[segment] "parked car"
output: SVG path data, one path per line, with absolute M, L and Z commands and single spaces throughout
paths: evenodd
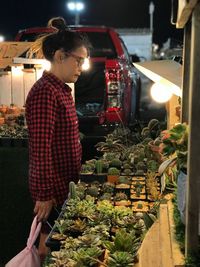
M 100 26 L 69 26 L 70 30 L 86 33 L 92 46 L 90 53 L 90 67 L 87 71 L 83 71 L 75 86 L 75 100 L 77 112 L 79 118 L 80 130 L 84 133 L 93 133 L 98 129 L 106 129 L 110 126 L 122 122 L 125 126 L 133 123 L 139 112 L 140 92 L 140 79 L 138 75 L 135 71 L 126 47 L 116 31 L 111 28 Z M 17 41 L 34 41 L 39 35 L 55 31 L 51 28 L 32 28 L 30 29 L 20 30 L 15 39 Z

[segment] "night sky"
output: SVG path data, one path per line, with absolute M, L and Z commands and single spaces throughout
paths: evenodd
M 66 5 L 67 0 L 7 0 L 1 1 L 0 30 L 0 34 L 5 35 L 7 40 L 13 40 L 18 30 L 30 27 L 41 26 L 45 26 L 47 22 L 51 17 L 58 16 L 63 16 L 66 20 L 68 24 L 74 24 L 74 15 L 67 10 Z M 86 6 L 85 10 L 81 13 L 80 20 L 80 24 L 89 25 L 101 25 L 110 26 L 118 28 L 149 28 L 149 4 L 151 0 L 82 0 Z M 178 30 L 170 23 L 171 9 L 171 0 L 152 0 L 155 5 L 154 18 L 154 30 L 153 41 L 156 43 L 161 44 L 166 41 L 170 37 L 177 40 L 182 40 L 182 30 Z

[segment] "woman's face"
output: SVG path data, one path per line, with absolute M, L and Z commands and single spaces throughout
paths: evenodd
M 87 50 L 83 45 L 72 52 L 68 53 L 69 52 L 62 52 L 63 54 L 63 58 L 60 68 L 61 66 L 60 72 L 61 70 L 62 79 L 64 82 L 69 83 L 75 83 L 80 75 L 82 70 L 82 66 L 86 57 L 88 56 Z

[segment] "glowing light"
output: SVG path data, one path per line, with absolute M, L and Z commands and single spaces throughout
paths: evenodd
M 0 35 L 0 42 L 4 42 L 5 39 L 3 35 Z
M 154 83 L 151 88 L 150 91 L 152 97 L 156 102 L 160 103 L 164 103 L 168 101 L 172 97 L 173 93 L 171 88 L 163 83 Z
M 23 66 L 12 66 L 12 75 L 16 76 L 20 76 L 22 73 Z
M 81 2 L 69 2 L 68 1 L 67 6 L 70 11 L 78 11 L 79 12 L 83 10 L 84 8 L 84 4 Z
M 85 58 L 84 62 L 82 66 L 82 70 L 85 71 L 87 71 L 90 67 L 90 62 L 89 58 Z

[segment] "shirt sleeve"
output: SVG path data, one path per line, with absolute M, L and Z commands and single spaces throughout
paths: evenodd
M 52 151 L 51 147 L 55 124 L 56 115 L 56 111 L 57 105 L 55 96 L 52 91 L 48 88 L 43 87 L 36 93 L 29 98 L 29 104 L 27 110 L 27 114 L 28 119 L 27 121 L 29 132 L 29 136 L 31 155 L 31 167 L 32 177 L 30 183 L 32 190 L 36 192 L 36 200 L 44 201 L 49 200 L 54 198 L 53 181 L 53 166 Z

